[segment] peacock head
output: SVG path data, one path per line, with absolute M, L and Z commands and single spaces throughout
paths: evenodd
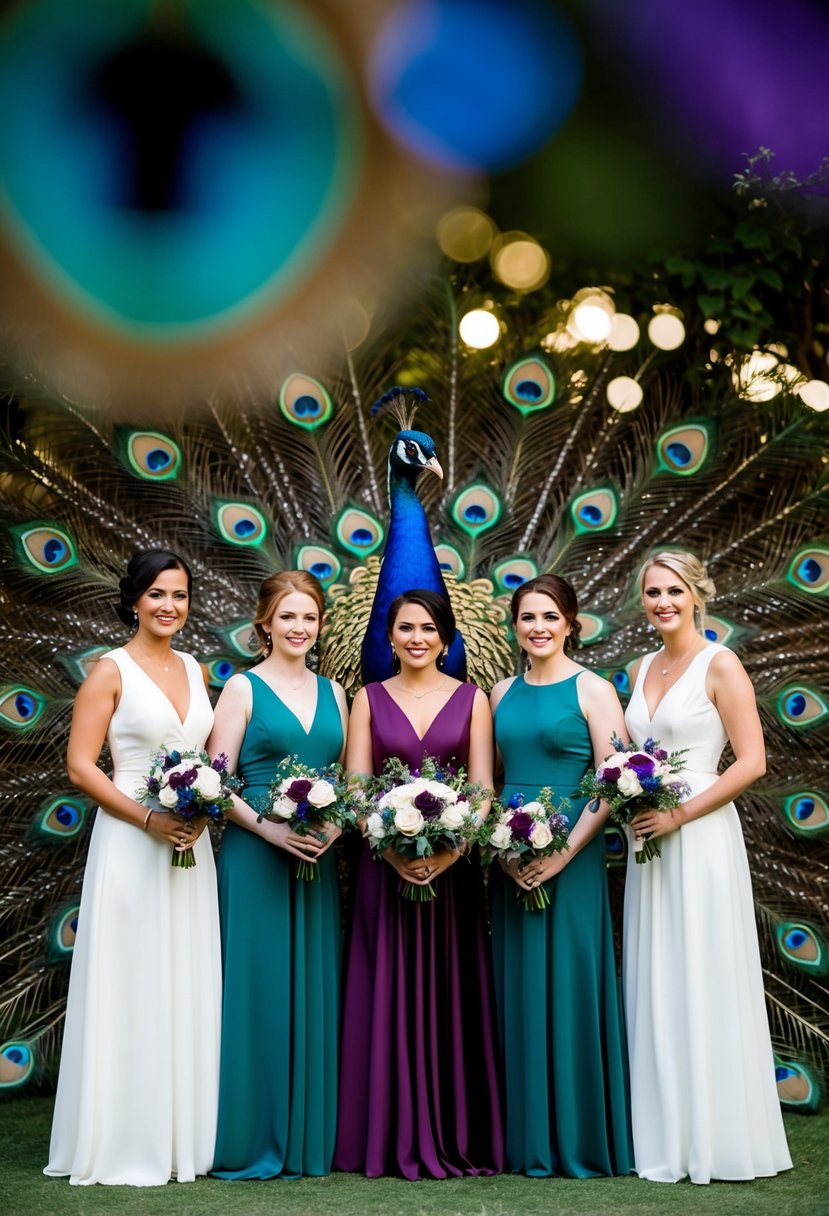
M 434 441 L 430 436 L 422 432 L 413 430 L 402 430 L 394 438 L 389 453 L 389 471 L 390 479 L 397 475 L 407 480 L 413 485 L 423 471 L 428 471 L 443 479 L 443 470 L 437 459 Z

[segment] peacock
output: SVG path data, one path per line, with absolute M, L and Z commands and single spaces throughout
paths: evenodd
M 756 688 L 768 744 L 768 776 L 739 800 L 752 868 L 781 1100 L 791 1109 L 815 1109 L 829 1057 L 827 905 L 829 809 L 821 747 L 828 715 L 826 638 L 819 625 L 829 586 L 823 420 L 787 385 L 752 401 L 724 367 L 690 378 L 682 354 L 649 349 L 644 338 L 625 351 L 571 337 L 565 316 L 548 297 L 505 298 L 499 344 L 481 351 L 458 345 L 457 316 L 476 300 L 466 275 L 451 267 L 421 284 L 417 309 L 403 321 L 376 322 L 368 339 L 325 372 L 306 363 L 265 393 L 241 377 L 173 423 L 112 415 L 42 381 L 31 367 L 9 367 L 0 484 L 3 506 L 0 636 L 6 660 L 0 707 L 4 757 L 0 827 L 3 996 L 0 1002 L 0 1089 L 9 1094 L 52 1083 L 55 1068 L 92 806 L 68 784 L 62 765 L 72 696 L 97 656 L 125 639 L 112 607 L 122 566 L 137 547 L 160 544 L 181 552 L 193 567 L 195 596 L 182 645 L 203 658 L 215 689 L 255 659 L 251 617 L 258 582 L 274 568 L 307 568 L 322 581 L 329 602 L 318 664 L 353 693 L 363 679 L 382 678 L 388 658 L 384 607 L 404 583 L 446 587 L 455 608 L 470 676 L 485 689 L 519 667 L 507 609 L 510 592 L 524 580 L 550 568 L 573 581 L 580 598 L 584 663 L 610 678 L 625 700 L 634 658 L 652 646 L 634 588 L 637 567 L 657 546 L 691 548 L 707 561 L 718 587 L 707 635 L 739 651 Z M 419 431 L 367 408 L 391 383 L 417 399 Z M 624 376 L 635 381 L 645 398 L 638 409 L 612 407 L 607 389 Z M 610 828 L 605 841 L 617 897 L 625 858 L 625 839 Z M 417 477 L 439 454 L 444 477 Z

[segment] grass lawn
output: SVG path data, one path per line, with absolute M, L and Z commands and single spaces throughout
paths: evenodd
M 715 1183 L 708 1186 L 654 1184 L 630 1178 L 584 1180 L 538 1179 L 510 1176 L 410 1183 L 395 1179 L 368 1180 L 355 1175 L 335 1174 L 323 1179 L 231 1183 L 207 1179 L 184 1185 L 172 1183 L 160 1188 L 71 1187 L 65 1179 L 45 1179 L 41 1172 L 47 1153 L 52 1105 L 48 1098 L 28 1098 L 0 1104 L 0 1212 L 7 1216 L 91 1216 L 95 1213 L 117 1213 L 121 1216 L 197 1216 L 270 1213 L 335 1216 L 368 1213 L 389 1216 L 510 1216 L 514 1213 L 549 1213 L 560 1216 L 613 1216 L 617 1213 L 670 1214 L 710 1214 L 725 1216 L 822 1216 L 829 1213 L 829 1111 L 814 1117 L 790 1115 L 785 1122 L 795 1168 L 786 1174 L 749 1183 Z

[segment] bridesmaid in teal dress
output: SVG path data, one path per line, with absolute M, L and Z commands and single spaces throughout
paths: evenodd
M 348 714 L 343 689 L 308 669 L 305 656 L 318 637 L 325 600 L 318 580 L 301 570 L 270 575 L 262 584 L 254 624 L 266 657 L 253 670 L 233 676 L 221 693 L 208 746 L 212 756 L 224 751 L 244 784 L 223 835 L 218 872 L 224 986 L 218 1124 L 213 1175 L 225 1179 L 257 1179 L 328 1174 L 336 1131 L 340 928 L 339 890 L 332 844 L 340 830 L 329 826 L 318 835 L 297 836 L 286 823 L 258 822 L 254 807 L 287 755 L 316 768 L 342 759 Z M 295 879 L 298 858 L 310 859 L 320 870 L 313 882 Z
M 633 1167 L 627 1063 L 611 925 L 602 829 L 609 807 L 592 813 L 574 793 L 584 773 L 610 753 L 612 731 L 626 737 L 621 707 L 611 684 L 573 661 L 565 651 L 579 632 L 577 597 L 568 583 L 554 575 L 543 575 L 520 586 L 512 596 L 512 618 L 519 644 L 531 659 L 528 673 L 498 683 L 492 693 L 496 742 L 504 764 L 503 803 L 521 791 L 530 802 L 544 785 L 571 801 L 569 849 L 548 859 L 535 859 L 520 871 L 516 859 L 492 874 L 493 946 L 497 1001 L 506 1083 L 506 1155 L 510 1170 L 536 1176 L 586 1177 L 629 1173 Z M 527 911 L 518 903 L 519 888 L 530 890 L 543 883 L 551 904 L 545 910 Z

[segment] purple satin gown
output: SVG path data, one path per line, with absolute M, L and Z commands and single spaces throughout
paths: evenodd
M 344 1009 L 335 1169 L 364 1172 L 367 1176 L 398 1175 L 411 1179 L 497 1173 L 503 1169 L 503 1121 L 490 955 L 480 868 L 462 858 L 433 882 L 438 898 L 421 904 L 401 898 L 399 876 L 387 862 L 373 860 L 365 843 L 360 854 L 343 980 Z M 387 757 L 394 756 L 417 768 L 426 754 L 445 764 L 468 762 L 470 725 L 475 686 L 463 683 L 438 713 L 422 740 L 381 684 L 367 685 L 370 706 L 374 770 L 378 773 Z

